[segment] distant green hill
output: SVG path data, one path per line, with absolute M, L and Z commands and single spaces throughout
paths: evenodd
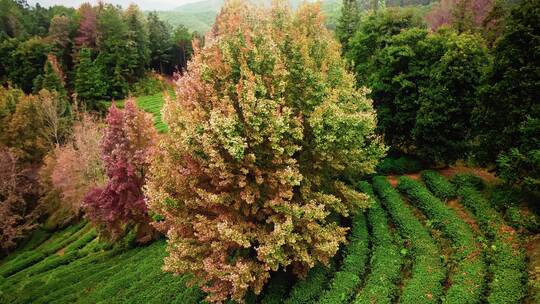
M 173 26 L 177 26 L 181 24 L 185 26 L 189 29 L 200 33 L 204 33 L 210 29 L 214 21 L 216 16 L 225 1 L 222 0 L 204 0 L 199 2 L 189 3 L 170 11 L 158 11 L 157 13 L 160 18 L 168 22 Z M 327 17 L 327 23 L 330 29 L 334 27 L 340 11 L 341 4 L 341 0 L 321 0 L 321 6 Z M 292 0 L 291 4 L 294 9 L 302 2 L 299 0 Z M 270 1 L 263 0 L 265 3 Z

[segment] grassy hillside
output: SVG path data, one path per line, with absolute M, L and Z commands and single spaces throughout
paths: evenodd
M 198 303 L 204 295 L 196 288 L 186 288 L 187 276 L 174 276 L 160 270 L 165 253 L 165 240 L 157 241 L 146 247 L 128 248 L 121 245 L 111 246 L 98 240 L 94 229 L 84 222 L 52 234 L 39 230 L 35 232 L 30 240 L 17 252 L 13 254 L 0 264 L 0 275 L 6 279 L 0 279 L 0 303 Z
M 248 303 L 393 303 L 439 303 L 441 299 L 448 303 L 535 303 L 539 298 L 537 281 L 527 281 L 527 255 L 538 258 L 538 253 L 526 251 L 523 242 L 529 234 L 525 229 L 507 224 L 504 215 L 496 210 L 492 189 L 479 178 L 466 174 L 461 174 L 451 182 L 437 172 L 429 171 L 421 175 L 411 174 L 406 177 L 376 177 L 371 184 L 363 182 L 357 186 L 375 200 L 372 208 L 365 214 L 359 214 L 353 219 L 350 242 L 327 268 L 320 265 L 311 270 L 306 279 L 295 283 L 289 273 L 275 273 L 267 287 L 259 297 L 248 297 Z M 129 246 L 129 240 L 113 246 L 99 240 L 94 229 L 85 221 L 53 233 L 38 229 L 21 248 L 0 262 L 0 303 L 202 303 L 205 294 L 197 288 L 185 286 L 189 276 L 174 276 L 161 270 L 165 252 L 165 240 L 158 240 L 145 247 Z
M 204 0 L 199 2 L 189 3 L 170 11 L 158 11 L 157 13 L 160 19 L 164 20 L 175 26 L 182 24 L 192 31 L 196 31 L 200 33 L 204 33 L 208 31 L 212 25 L 216 16 L 225 1 L 222 0 Z M 323 0 L 321 3 L 321 7 L 327 18 L 327 24 L 331 29 L 335 26 L 341 5 L 341 0 Z M 293 0 L 291 4 L 294 9 L 302 2 L 298 0 Z M 263 0 L 265 3 L 270 1 Z

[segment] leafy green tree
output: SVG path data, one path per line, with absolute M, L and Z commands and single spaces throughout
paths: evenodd
M 87 48 L 82 48 L 79 53 L 79 61 L 76 67 L 76 72 L 74 84 L 77 98 L 84 102 L 91 107 L 95 108 L 97 101 L 104 99 L 107 92 L 107 86 L 102 69 L 103 69 L 99 61 L 92 60 L 91 50 Z
M 62 98 L 66 99 L 67 97 L 63 76 L 59 66 L 55 59 L 54 55 L 49 55 L 49 57 L 45 64 L 44 69 L 43 75 L 38 75 L 34 80 L 34 92 L 39 92 L 42 88 L 50 91 L 56 91 Z
M 187 62 L 191 57 L 193 53 L 192 41 L 195 35 L 195 34 L 189 32 L 187 28 L 182 25 L 177 26 L 172 34 L 172 46 L 170 51 L 171 61 L 171 66 L 168 73 L 170 73 L 178 71 L 183 72 L 187 67 Z
M 530 183 L 538 177 L 539 166 L 538 159 L 538 119 L 540 119 L 540 57 L 540 25 L 538 21 L 540 17 L 540 0 L 524 0 L 513 9 L 507 19 L 503 34 L 497 42 L 494 49 L 494 62 L 488 76 L 488 84 L 485 89 L 478 107 L 475 112 L 475 121 L 479 139 L 479 158 L 487 162 L 492 162 L 499 156 L 500 174 L 510 182 L 516 182 L 521 179 L 521 183 Z M 538 191 L 538 185 L 533 187 Z
M 520 126 L 520 142 L 518 146 L 501 153 L 497 159 L 498 170 L 500 177 L 507 182 L 521 187 L 536 194 L 540 198 L 540 118 L 534 118 L 528 117 L 526 121 Z
M 413 28 L 402 32 L 386 41 L 387 45 L 374 55 L 374 64 L 370 69 L 374 71 L 368 82 L 378 114 L 378 126 L 387 143 L 400 151 L 413 154 L 433 162 L 450 163 L 465 156 L 470 149 L 469 141 L 472 129 L 471 116 L 477 100 L 482 78 L 489 63 L 489 57 L 484 42 L 480 37 L 470 34 L 457 34 L 449 30 L 430 33 L 425 29 Z
M 128 93 L 128 83 L 126 77 L 131 78 L 132 68 L 137 65 L 128 61 L 136 56 L 130 52 L 136 52 L 136 49 L 129 45 L 132 41 L 128 38 L 128 27 L 123 18 L 119 9 L 112 5 L 104 5 L 98 16 L 97 49 L 99 53 L 96 59 L 97 63 L 106 69 L 101 70 L 105 76 L 105 82 L 108 86 L 106 95 L 111 98 L 122 98 Z
M 142 14 L 136 5 L 132 4 L 127 9 L 124 14 L 124 21 L 126 24 L 127 30 L 125 39 L 127 39 L 128 45 L 127 53 L 123 55 L 126 57 L 128 70 L 126 76 L 130 83 L 134 81 L 144 74 L 145 69 L 149 63 L 150 55 L 149 41 L 148 34 L 148 30 L 143 18 Z
M 428 79 L 420 88 L 419 103 L 415 124 L 412 134 L 416 154 L 425 159 L 445 163 L 450 163 L 465 156 L 472 149 L 470 144 L 473 128 L 471 120 L 473 110 L 476 105 L 485 72 L 491 62 L 484 40 L 477 35 L 465 33 L 459 35 L 451 31 L 440 31 L 436 34 L 430 35 L 425 43 L 428 48 L 434 45 L 435 49 L 424 49 L 427 54 L 433 54 L 434 61 L 427 62 L 426 70 Z
M 341 12 L 336 29 L 336 35 L 341 43 L 345 52 L 347 49 L 348 51 L 349 41 L 354 34 L 357 28 L 358 24 L 360 20 L 360 13 L 359 4 L 357 0 L 343 0 Z
M 385 47 L 389 39 L 393 36 L 399 34 L 402 30 L 415 27 L 419 27 L 423 28 L 425 26 L 421 17 L 414 9 L 403 9 L 389 8 L 387 9 L 369 13 L 363 16 L 354 35 L 349 42 L 349 46 L 346 50 L 346 58 L 352 62 L 360 85 L 365 85 L 369 76 L 374 71 L 369 69 L 373 66 L 373 57 L 375 53 Z
M 44 70 L 43 68 L 47 59 L 47 55 L 52 47 L 41 38 L 34 37 L 25 41 L 18 43 L 16 49 L 9 53 L 9 57 L 5 59 L 5 69 L 7 73 L 7 78 L 15 85 L 21 88 L 28 93 L 32 91 L 34 79 L 39 75 L 43 74 Z
M 151 12 L 147 18 L 147 22 L 149 35 L 150 61 L 150 67 L 164 74 L 165 69 L 171 61 L 171 32 L 170 25 L 159 19 L 156 13 Z

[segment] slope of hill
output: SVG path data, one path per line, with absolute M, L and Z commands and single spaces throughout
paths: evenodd
M 505 220 L 487 199 L 490 187 L 479 189 L 483 182 L 476 177 L 462 174 L 451 183 L 439 173 L 431 171 L 399 178 L 396 186 L 393 177 L 375 177 L 372 186 L 364 181 L 357 185 L 374 199 L 374 204 L 367 214 L 358 213 L 353 221 L 349 243 L 327 268 L 318 266 L 311 270 L 305 280 L 295 283 L 289 272 L 276 272 L 260 296 L 251 295 L 246 299 L 246 303 L 333 303 L 439 303 L 441 299 L 448 303 L 536 303 L 538 282 L 531 273 L 527 290 L 527 262 L 522 238 L 531 235 L 507 225 Z M 162 271 L 163 259 L 167 253 L 165 241 L 160 239 L 147 246 L 130 246 L 129 237 L 113 246 L 101 241 L 91 225 L 84 221 L 53 233 L 42 230 L 35 231 L 31 238 L 15 252 L 0 262 L 0 303 L 178 303 L 187 304 L 204 303 L 204 293 L 196 287 L 188 287 L 189 275 L 176 276 Z M 533 266 L 533 255 L 529 253 Z
M 189 29 L 201 33 L 208 31 L 213 23 L 216 16 L 224 2 L 224 0 L 204 0 L 202 1 L 190 3 L 180 6 L 174 10 L 168 11 L 158 11 L 157 13 L 159 17 L 174 26 L 183 25 Z M 321 3 L 321 7 L 327 17 L 327 23 L 330 28 L 334 27 L 337 20 L 337 18 L 341 5 L 341 0 L 323 0 Z M 291 4 L 294 9 L 299 6 L 301 2 L 300 0 L 292 0 Z M 270 1 L 262 0 L 266 2 Z

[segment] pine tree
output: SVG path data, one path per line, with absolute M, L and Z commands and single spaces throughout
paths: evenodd
M 76 67 L 75 86 L 75 91 L 77 94 L 77 98 L 84 102 L 91 107 L 95 107 L 98 100 L 103 100 L 106 96 L 107 88 L 102 70 L 102 67 L 98 61 L 92 60 L 90 48 L 82 48 L 79 53 L 79 62 Z
M 40 75 L 34 79 L 34 92 L 36 93 L 40 91 L 41 89 L 45 89 L 49 91 L 53 91 L 57 92 L 59 97 L 67 99 L 67 94 L 63 77 L 63 74 L 59 67 L 54 55 L 49 55 L 47 60 L 44 66 L 44 71 L 43 75 Z
M 349 41 L 353 36 L 358 26 L 360 19 L 360 14 L 359 5 L 357 0 L 343 0 L 340 18 L 339 18 L 336 30 L 336 35 L 341 43 L 345 53 L 349 48 Z

